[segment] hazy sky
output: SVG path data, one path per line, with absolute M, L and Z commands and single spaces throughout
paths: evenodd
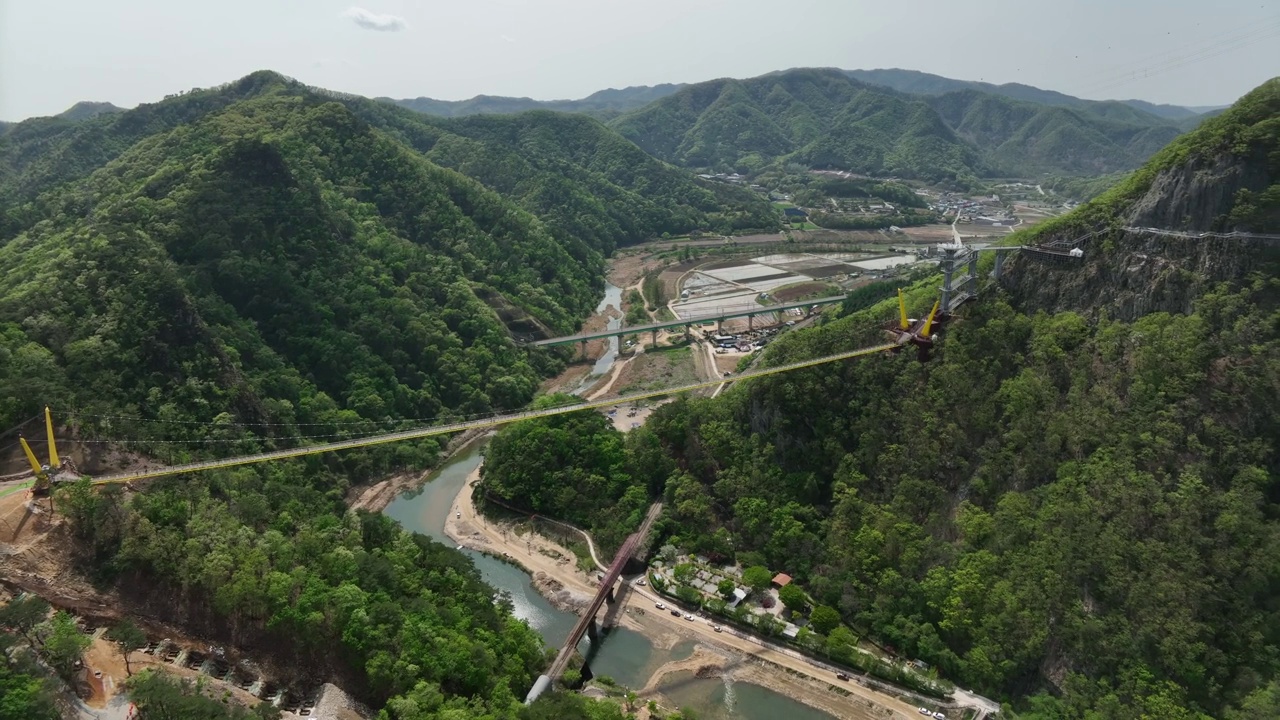
M 79 100 L 105 100 L 124 106 L 159 100 L 168 93 L 227 82 L 259 69 L 272 69 L 313 85 L 369 96 L 464 98 L 479 94 L 530 96 L 538 99 L 577 98 L 607 87 L 752 76 L 790 67 L 911 68 L 957 78 L 1024 83 L 1091 98 L 1135 98 L 1188 105 L 1226 104 L 1280 71 L 1280 2 L 1214 0 L 815 0 L 356 0 L 153 0 L 0 0 L 0 120 L 57 113 Z

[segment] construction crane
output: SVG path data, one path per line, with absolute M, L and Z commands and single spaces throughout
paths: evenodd
M 21 445 L 35 476 L 35 482 L 32 488 L 32 495 L 39 496 L 49 494 L 53 477 L 62 467 L 57 451 L 50 409 L 46 405 L 45 412 L 45 421 L 49 458 L 48 464 L 42 465 L 25 438 L 20 435 L 19 440 Z

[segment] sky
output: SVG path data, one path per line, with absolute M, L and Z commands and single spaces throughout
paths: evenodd
M 0 0 L 0 120 L 58 113 L 80 100 L 108 101 L 124 107 L 161 100 L 167 94 L 229 82 L 259 69 L 273 70 L 315 86 L 368 96 L 466 98 L 479 94 L 525 96 L 540 99 L 580 98 L 602 88 L 752 76 L 793 67 L 909 68 L 960 79 L 1023 83 L 1088 98 L 1130 98 L 1192 106 L 1225 105 L 1280 71 L 1280 3 L 1276 0 L 1059 0 L 1053 3 L 1007 0 L 373 0 L 241 0 Z

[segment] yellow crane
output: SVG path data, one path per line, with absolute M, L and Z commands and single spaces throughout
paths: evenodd
M 36 479 L 32 489 L 33 494 L 40 495 L 47 493 L 51 486 L 51 477 L 62 467 L 57 451 L 50 409 L 45 407 L 45 420 L 49 459 L 48 465 L 42 465 L 25 438 L 20 435 L 19 440 L 22 448 L 31 466 Z

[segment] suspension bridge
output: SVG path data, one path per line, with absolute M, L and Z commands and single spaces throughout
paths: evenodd
M 501 414 L 458 422 L 434 424 L 406 430 L 373 434 L 356 438 L 223 458 L 97 476 L 90 479 L 92 485 L 119 484 L 154 478 L 229 468 L 380 445 L 456 433 L 469 430 L 493 428 L 520 421 L 600 408 L 637 403 L 642 400 L 714 387 L 722 383 L 723 378 L 628 394 L 610 398 L 585 401 L 547 408 Z M 739 380 L 768 376 L 899 349 L 904 341 L 897 341 L 801 361 L 744 372 L 738 376 Z M 61 466 L 57 459 L 56 448 L 50 439 L 51 463 L 42 466 L 31 452 L 27 453 L 37 477 L 56 475 Z

